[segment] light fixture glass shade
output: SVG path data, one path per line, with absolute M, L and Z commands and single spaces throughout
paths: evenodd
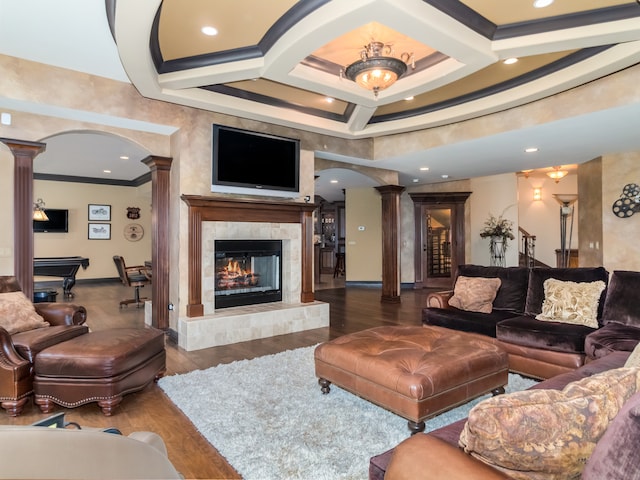
M 553 197 L 563 206 L 570 206 L 578 200 L 578 195 L 576 194 L 553 194 Z
M 554 179 L 556 183 L 558 183 L 560 179 L 561 179 L 569 173 L 563 169 L 562 171 L 560 166 L 556 166 L 555 168 L 554 166 L 552 171 L 547 172 L 547 174 L 550 178 Z
M 534 188 L 533 193 L 533 200 L 536 201 L 541 200 L 541 189 L 539 188 Z
M 33 220 L 38 221 L 48 221 L 49 219 L 44 211 L 39 209 L 35 209 L 33 213 Z
M 391 54 L 391 48 L 387 45 L 381 42 L 370 42 L 360 54 L 361 59 L 348 66 L 344 72 L 346 77 L 366 89 L 373 91 L 376 98 L 379 91 L 387 88 L 391 85 L 406 72 L 407 68 L 405 61 L 390 56 L 386 56 L 383 52 Z M 409 54 L 403 54 L 403 58 L 411 59 L 414 57 Z
M 44 210 L 43 211 L 45 205 L 44 201 L 40 198 L 38 198 L 36 202 L 34 202 L 33 216 L 33 220 L 38 221 L 48 221 L 49 219 Z

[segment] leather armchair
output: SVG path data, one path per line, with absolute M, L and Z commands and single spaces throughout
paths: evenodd
M 37 311 L 51 326 L 10 335 L 4 328 L 0 327 L 0 406 L 6 410 L 9 415 L 18 417 L 33 390 L 33 363 L 36 355 L 47 347 L 57 344 L 88 332 L 88 327 L 84 325 L 87 315 L 86 309 L 82 306 L 71 303 L 63 303 L 52 302 L 33 304 Z M 0 276 L 0 293 L 20 291 L 20 286 L 14 276 Z

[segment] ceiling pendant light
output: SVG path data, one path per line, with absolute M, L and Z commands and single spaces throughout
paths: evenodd
M 547 172 L 547 175 L 551 178 L 555 180 L 555 183 L 558 183 L 563 177 L 567 175 L 568 171 L 561 170 L 561 166 L 554 166 L 552 171 Z
M 407 53 L 403 53 L 400 59 L 393 57 L 393 52 L 391 45 L 380 42 L 373 41 L 364 47 L 360 54 L 361 59 L 348 66 L 344 71 L 344 75 L 349 79 L 355 82 L 364 88 L 372 91 L 377 99 L 379 91 L 386 89 L 391 85 L 406 72 L 408 63 L 415 70 L 415 62 L 412 54 Z M 341 69 L 341 77 L 343 73 Z

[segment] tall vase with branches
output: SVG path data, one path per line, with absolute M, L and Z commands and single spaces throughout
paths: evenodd
M 485 222 L 480 234 L 481 238 L 490 238 L 490 257 L 492 266 L 505 266 L 505 257 L 507 245 L 509 240 L 513 240 L 515 237 L 513 233 L 513 221 L 504 218 L 502 214 L 497 217 L 490 213 L 488 218 Z

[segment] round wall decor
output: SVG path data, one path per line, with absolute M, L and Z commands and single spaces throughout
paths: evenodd
M 621 218 L 628 218 L 640 210 L 640 187 L 635 182 L 624 186 L 622 193 L 619 199 L 616 200 L 612 206 L 612 210 L 615 215 Z
M 133 242 L 138 241 L 143 238 L 144 234 L 144 230 L 142 226 L 136 223 L 132 223 L 125 226 L 124 231 L 124 235 L 126 239 Z

